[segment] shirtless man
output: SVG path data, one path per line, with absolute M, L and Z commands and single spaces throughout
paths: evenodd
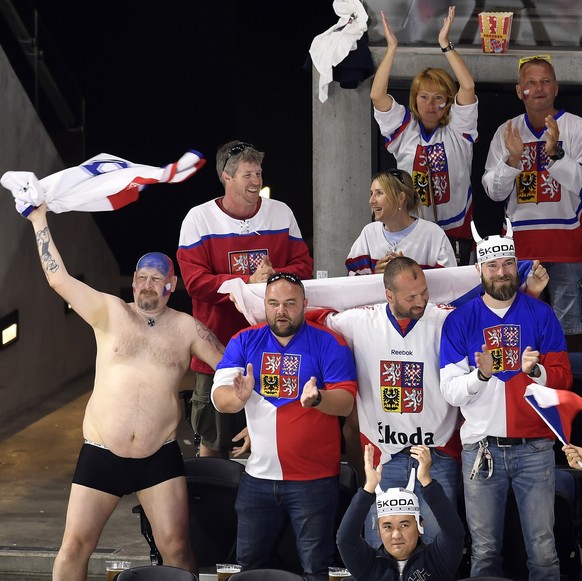
M 63 540 L 53 567 L 53 581 L 86 581 L 89 558 L 95 549 L 105 524 L 123 495 L 135 492 L 149 520 L 164 563 L 197 572 L 197 563 L 191 549 L 188 532 L 187 492 L 183 460 L 175 436 L 181 413 L 179 395 L 180 382 L 194 354 L 214 368 L 222 357 L 223 347 L 209 329 L 188 314 L 169 309 L 166 304 L 177 283 L 171 258 L 159 253 L 147 254 L 139 260 L 133 280 L 134 303 L 127 303 L 117 297 L 97 291 L 68 274 L 50 233 L 44 204 L 27 216 L 34 228 L 41 263 L 49 284 L 94 330 L 97 346 L 94 388 L 86 409 L 83 424 L 84 445 L 81 450 L 71 489 Z

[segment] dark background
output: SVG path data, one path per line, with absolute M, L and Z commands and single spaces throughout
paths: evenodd
M 102 152 L 158 167 L 177 160 L 188 148 L 202 152 L 208 161 L 204 168 L 183 184 L 152 186 L 143 191 L 139 201 L 115 212 L 93 213 L 125 276 L 132 274 L 137 257 L 154 250 L 175 257 L 182 220 L 191 207 L 223 194 L 214 165 L 215 152 L 220 145 L 235 138 L 250 142 L 267 153 L 263 167 L 265 184 L 271 187 L 272 196 L 287 203 L 293 209 L 308 245 L 312 239 L 312 73 L 305 67 L 311 40 L 337 22 L 332 0 L 299 0 L 291 4 L 274 0 L 169 0 L 163 3 L 106 0 L 95 5 L 69 0 L 33 0 L 52 43 L 42 42 L 43 58 L 52 66 L 64 62 L 86 103 L 84 155 L 69 166 Z M 476 87 L 479 100 L 479 139 L 474 148 L 473 177 L 475 220 L 481 236 L 500 232 L 504 206 L 494 203 L 485 196 L 480 181 L 491 137 L 500 123 L 524 111 L 513 84 L 481 84 Z M 577 114 L 582 113 L 578 87 L 561 85 L 557 105 Z M 395 163 L 383 148 L 383 138 L 376 132 L 372 164 L 373 171 Z M 409 81 L 392 80 L 390 90 L 401 103 L 408 103 Z M 360 193 L 364 204 L 366 192 Z
M 338 21 L 331 1 L 319 0 L 288 3 L 270 0 L 224 1 L 171 0 L 163 2 L 111 1 L 97 3 L 45 0 L 34 0 L 41 17 L 86 101 L 86 159 L 103 151 L 135 162 L 158 166 L 177 160 L 189 148 L 202 152 L 208 160 L 206 167 L 182 184 L 152 186 L 143 191 L 139 201 L 113 213 L 94 213 L 95 217 L 119 263 L 122 274 L 131 274 L 138 256 L 154 249 L 175 257 L 182 220 L 190 208 L 223 193 L 213 164 L 218 146 L 234 138 L 249 141 L 265 153 L 264 182 L 271 187 L 272 196 L 291 205 L 306 240 L 312 237 L 312 207 L 311 74 L 304 67 L 312 39 Z

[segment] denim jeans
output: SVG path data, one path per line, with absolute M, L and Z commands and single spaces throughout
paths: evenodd
M 553 532 L 554 516 L 555 473 L 553 443 L 550 439 L 538 439 L 525 444 L 502 447 L 490 443 L 489 448 L 493 461 L 493 470 L 489 479 L 487 470 L 479 470 L 472 481 L 469 477 L 479 448 L 479 443 L 464 444 L 462 455 L 464 489 L 467 521 L 471 537 L 471 576 L 503 576 L 501 552 L 503 544 L 504 518 L 509 485 L 513 488 L 524 537 L 530 581 L 560 581 L 559 562 L 556 551 Z
M 460 466 L 454 458 L 432 448 L 431 452 L 432 464 L 430 468 L 431 477 L 440 483 L 447 497 L 456 509 L 460 479 Z M 392 487 L 406 487 L 411 468 L 417 465 L 417 461 L 403 451 L 393 455 L 390 461 L 383 465 L 381 487 L 383 491 Z M 420 483 L 416 479 L 414 491 L 420 501 L 420 514 L 423 519 L 424 533 L 422 537 L 424 543 L 431 543 L 440 529 L 432 512 L 425 502 L 420 491 L 421 487 Z M 377 514 L 375 505 L 373 505 L 366 520 L 365 527 L 365 539 L 372 547 L 377 548 L 382 544 L 378 530 Z
M 272 558 L 275 553 L 279 539 L 288 518 L 295 534 L 299 559 L 304 571 L 304 577 L 309 581 L 328 581 L 328 567 L 332 565 L 335 548 L 334 528 L 339 495 L 339 484 L 337 476 L 309 481 L 278 481 L 255 478 L 245 473 L 241 477 L 235 508 L 238 516 L 237 559 L 243 570 L 272 567 Z

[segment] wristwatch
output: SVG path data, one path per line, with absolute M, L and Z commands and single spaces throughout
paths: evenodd
M 322 395 L 320 390 L 318 390 L 318 393 L 316 398 L 312 404 L 311 408 L 312 407 L 316 407 L 321 403 L 322 399 Z
M 541 371 L 538 364 L 536 363 L 529 373 L 527 373 L 528 376 L 534 378 L 539 378 L 541 375 Z
M 455 46 L 450 40 L 447 46 L 443 48 L 441 46 L 441 50 L 444 54 L 445 53 L 449 51 L 455 50 Z
M 559 160 L 563 158 L 565 154 L 565 153 L 562 147 L 558 145 L 556 145 L 555 149 L 554 154 L 549 156 L 551 160 Z

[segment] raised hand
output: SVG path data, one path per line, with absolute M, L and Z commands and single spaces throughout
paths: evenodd
M 254 384 L 255 384 L 253 372 L 253 367 L 251 363 L 248 363 L 246 370 L 246 375 L 244 375 L 239 371 L 233 380 L 233 386 L 236 397 L 244 403 L 246 403 L 250 397 L 254 389 Z
M 374 467 L 374 446 L 371 444 L 366 444 L 364 451 L 364 465 L 366 480 L 363 488 L 368 492 L 373 493 L 378 485 L 380 484 L 382 476 L 382 466 L 381 462 L 378 466 Z
M 438 42 L 442 49 L 443 48 L 447 47 L 449 43 L 449 36 L 451 27 L 454 20 L 455 14 L 455 6 L 450 6 L 448 11 L 448 15 L 444 18 L 442 27 L 439 33 L 438 38 Z

